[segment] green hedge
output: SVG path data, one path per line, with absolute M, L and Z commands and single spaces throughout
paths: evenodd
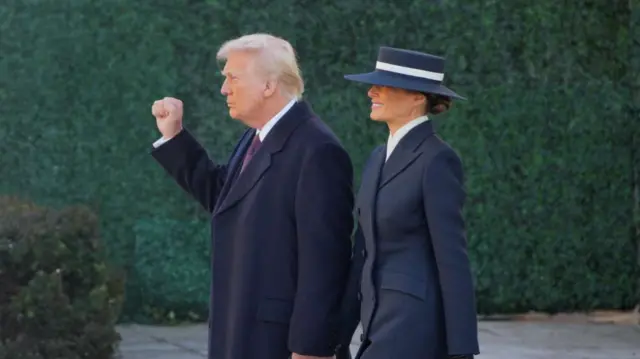
M 243 127 L 228 118 L 220 95 L 215 52 L 222 41 L 250 32 L 270 32 L 289 39 L 299 53 L 307 88 L 306 97 L 346 143 L 358 170 L 373 147 L 387 138 L 384 127 L 368 122 L 366 88 L 343 80 L 343 73 L 371 70 L 379 45 L 406 47 L 448 56 L 446 82 L 470 101 L 456 103 L 452 111 L 438 119 L 441 135 L 459 150 L 465 165 L 469 198 L 466 214 L 474 270 L 477 277 L 479 306 L 482 312 L 585 310 L 595 308 L 628 308 L 637 302 L 640 272 L 637 259 L 638 228 L 638 162 L 638 49 L 630 30 L 638 13 L 628 2 L 484 1 L 406 1 L 395 7 L 382 0 L 329 2 L 297 0 L 225 2 L 176 0 L 162 5 L 146 0 L 76 1 L 64 4 L 51 0 L 7 0 L 0 5 L 0 24 L 4 24 L 0 70 L 0 166 L 3 170 L 0 192 L 29 195 L 45 203 L 85 202 L 99 212 L 112 259 L 127 268 L 130 280 L 124 320 L 151 313 L 197 313 L 206 305 L 205 261 L 200 254 L 203 234 L 194 234 L 193 220 L 209 230 L 204 212 L 176 187 L 148 155 L 149 145 L 159 136 L 149 110 L 153 100 L 170 94 L 185 100 L 187 122 L 217 160 L 224 160 Z M 181 298 L 176 292 L 199 294 Z M 172 258 L 163 264 L 151 258 Z
M 140 220 L 134 227 L 136 241 L 134 263 L 137 284 L 130 289 L 129 296 L 137 294 L 144 305 L 142 314 L 153 319 L 164 319 L 171 320 L 186 318 L 199 321 L 208 318 L 208 304 L 210 269 L 210 229 L 200 221 L 181 222 L 162 218 L 153 218 Z
M 640 126 L 637 126 L 637 122 L 640 117 L 640 12 L 640 2 L 630 2 L 631 14 L 629 18 L 629 35 L 627 39 L 629 47 L 629 75 L 625 79 L 629 84 L 630 103 L 628 104 L 629 120 L 636 121 L 636 126 L 630 126 L 629 129 L 633 136 L 631 149 L 632 153 L 632 160 L 634 164 L 634 172 L 632 181 L 634 188 L 633 192 L 635 200 L 634 213 L 634 229 L 632 229 L 632 237 L 636 238 L 637 258 L 637 262 L 640 267 L 640 145 Z M 637 298 L 640 298 L 640 274 L 637 277 Z

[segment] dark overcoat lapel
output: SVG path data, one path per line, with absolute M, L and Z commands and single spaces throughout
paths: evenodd
M 244 156 L 256 132 L 255 130 L 251 129 L 245 131 L 234 150 L 228 163 L 227 171 L 224 183 L 213 213 L 217 212 L 221 204 L 228 194 L 230 189 L 235 181 L 241 168 Z
M 281 151 L 288 137 L 295 129 L 298 126 L 308 119 L 309 115 L 307 111 L 306 104 L 295 104 L 279 121 L 271 130 L 260 149 L 251 160 L 242 173 L 238 173 L 243 161 L 244 154 L 255 134 L 255 130 L 250 131 L 251 136 L 245 136 L 245 142 L 243 146 L 239 146 L 238 155 L 234 156 L 234 160 L 230 165 L 229 169 L 231 174 L 235 174 L 233 181 L 226 185 L 227 189 L 213 215 L 215 217 L 224 212 L 237 203 L 254 187 L 269 168 L 274 154 Z
M 419 125 L 407 134 L 397 145 L 385 165 L 379 185 L 379 189 L 381 189 L 406 169 L 423 154 L 424 150 L 420 147 L 424 140 L 435 133 L 431 122 L 428 121 Z

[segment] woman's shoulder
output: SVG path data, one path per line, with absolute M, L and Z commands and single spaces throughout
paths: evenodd
M 461 166 L 461 158 L 457 151 L 448 143 L 439 137 L 437 136 L 432 136 L 423 143 L 423 152 L 420 160 L 422 164 L 423 173 L 438 173 L 451 166 L 457 167 Z
M 429 138 L 425 141 L 424 146 L 423 152 L 428 154 L 427 158 L 432 158 L 440 156 L 449 157 L 447 156 L 452 156 L 459 159 L 460 157 L 456 150 L 447 142 L 438 136 L 434 135 Z

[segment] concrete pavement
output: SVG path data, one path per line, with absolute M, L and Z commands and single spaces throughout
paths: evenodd
M 640 359 L 640 326 L 629 324 L 624 325 L 543 321 L 481 321 L 479 326 L 481 353 L 477 359 Z M 199 359 L 206 358 L 206 325 L 199 324 L 169 327 L 133 325 L 125 325 L 117 327 L 123 338 L 120 348 L 122 359 Z M 357 332 L 351 347 L 353 354 L 357 350 L 359 333 Z

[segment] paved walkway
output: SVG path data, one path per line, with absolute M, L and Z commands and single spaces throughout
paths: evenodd
M 481 354 L 477 359 L 640 359 L 640 325 L 627 325 L 525 321 L 482 321 L 480 325 L 480 336 Z M 195 325 L 167 327 L 127 325 L 118 327 L 123 339 L 121 346 L 122 359 L 201 359 L 206 357 L 206 325 Z M 354 339 L 359 337 L 359 333 L 355 333 L 351 351 L 354 353 L 359 343 Z

